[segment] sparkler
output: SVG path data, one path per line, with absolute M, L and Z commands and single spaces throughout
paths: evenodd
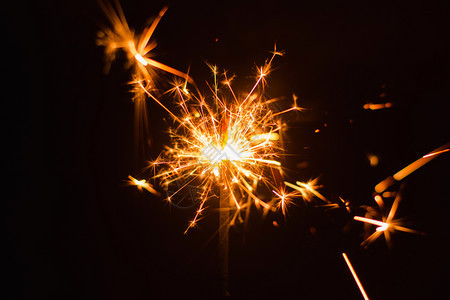
M 245 221 L 249 217 L 250 207 L 254 205 L 265 213 L 279 209 L 285 214 L 292 198 L 297 192 L 287 193 L 283 185 L 281 164 L 279 160 L 282 150 L 279 139 L 283 126 L 279 116 L 290 111 L 299 111 L 295 97 L 293 106 L 281 111 L 274 111 L 269 105 L 279 100 L 264 98 L 264 89 L 266 78 L 271 73 L 271 65 L 275 56 L 282 55 L 275 47 L 272 56 L 263 66 L 259 67 L 255 83 L 248 93 L 238 94 L 232 88 L 231 79 L 224 72 L 221 89 L 219 85 L 217 67 L 210 66 L 214 76 L 214 86 L 207 85 L 212 94 L 212 99 L 207 99 L 198 92 L 194 93 L 187 89 L 187 81 L 176 83 L 171 91 L 178 99 L 178 106 L 182 115 L 177 115 L 169 109 L 141 84 L 141 89 L 169 113 L 177 125 L 176 129 L 170 130 L 173 145 L 169 147 L 150 165 L 159 171 L 152 179 L 158 180 L 168 195 L 167 200 L 178 205 L 177 195 L 184 194 L 193 186 L 198 187 L 195 196 L 198 200 L 198 208 L 185 233 L 197 224 L 211 200 L 219 198 L 219 246 L 224 294 L 227 294 L 228 258 L 228 241 L 229 227 Z M 262 198 L 257 190 L 261 185 L 274 192 L 268 201 Z M 178 186 L 172 193 L 174 185 Z

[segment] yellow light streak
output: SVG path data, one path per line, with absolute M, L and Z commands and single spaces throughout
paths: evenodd
M 366 293 L 363 286 L 358 277 L 346 253 L 342 253 L 344 259 L 355 281 L 362 295 L 365 300 L 369 300 L 369 298 Z

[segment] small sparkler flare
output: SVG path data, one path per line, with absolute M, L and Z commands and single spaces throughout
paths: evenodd
M 192 202 L 198 206 L 194 217 L 189 223 L 185 232 L 197 225 L 209 202 L 218 198 L 219 206 L 219 255 L 221 274 L 222 293 L 228 296 L 228 271 L 229 227 L 248 219 L 251 206 L 256 206 L 266 213 L 280 209 L 285 216 L 294 193 L 286 193 L 283 183 L 280 157 L 282 153 L 280 138 L 283 126 L 279 116 L 288 112 L 301 110 L 296 104 L 296 97 L 292 107 L 279 111 L 272 110 L 271 105 L 279 99 L 265 99 L 264 88 L 274 57 L 283 54 L 275 49 L 272 56 L 263 66 L 259 67 L 255 83 L 248 93 L 236 93 L 231 86 L 231 80 L 224 71 L 219 89 L 218 67 L 209 65 L 214 77 L 214 86 L 207 85 L 213 97 L 205 98 L 197 89 L 195 94 L 187 88 L 187 82 L 176 82 L 171 92 L 178 100 L 178 107 L 181 114 L 176 114 L 155 97 L 144 85 L 139 85 L 145 93 L 169 113 L 176 125 L 170 132 L 173 143 L 151 164 L 159 172 L 152 178 L 159 181 L 167 194 L 167 200 L 179 207 L 185 199 L 185 194 L 190 194 Z M 263 186 L 274 194 L 263 198 L 257 189 Z
M 104 47 L 106 60 L 106 71 L 108 71 L 112 62 L 116 59 L 116 53 L 120 50 L 126 54 L 127 60 L 126 67 L 131 69 L 132 79 L 129 83 L 132 85 L 133 101 L 135 104 L 135 120 L 136 144 L 141 140 L 145 140 L 149 132 L 147 114 L 146 95 L 145 90 L 151 90 L 155 90 L 156 69 L 164 71 L 183 78 L 188 82 L 194 83 L 190 76 L 174 68 L 168 66 L 150 58 L 152 52 L 156 47 L 156 42 L 151 40 L 153 34 L 157 26 L 166 12 L 168 7 L 164 7 L 153 21 L 140 35 L 136 34 L 134 30 L 130 28 L 124 14 L 119 1 L 115 1 L 113 6 L 110 2 L 99 0 L 98 3 L 104 12 L 110 23 L 111 27 L 103 26 L 98 33 L 97 45 Z M 145 87 L 144 91 L 141 86 Z
M 164 15 L 168 8 L 164 7 L 159 13 L 150 26 L 145 29 L 140 35 L 135 36 L 134 30 L 130 28 L 128 24 L 122 9 L 118 1 L 113 5 L 106 1 L 104 2 L 99 0 L 99 4 L 107 17 L 111 23 L 112 29 L 105 26 L 98 34 L 97 44 L 104 47 L 107 60 L 108 69 L 111 63 L 116 57 L 116 52 L 120 49 L 126 53 L 128 60 L 128 66 L 134 66 L 133 77 L 136 80 L 144 80 L 147 84 L 147 89 L 152 82 L 151 67 L 156 68 L 187 79 L 191 82 L 193 82 L 191 78 L 186 74 L 171 67 L 165 65 L 148 57 L 150 53 L 156 46 L 156 42 L 150 40 L 158 24 Z
M 188 74 L 152 59 L 157 44 L 152 38 L 159 23 L 167 11 L 167 7 L 162 8 L 151 24 L 138 35 L 128 24 L 118 0 L 112 4 L 104 0 L 99 0 L 99 4 L 109 21 L 110 27 L 103 25 L 98 33 L 97 45 L 104 46 L 107 70 L 115 59 L 118 51 L 126 55 L 126 66 L 131 72 L 132 99 L 136 106 L 136 136 L 148 137 L 149 130 L 147 116 L 146 102 L 149 97 L 169 114 L 174 125 L 170 130 L 171 143 L 150 165 L 154 172 L 153 181 L 158 183 L 158 188 L 146 179 L 137 179 L 129 174 L 127 183 L 157 196 L 163 194 L 157 189 L 164 190 L 167 202 L 177 207 L 195 208 L 194 216 L 187 226 L 185 233 L 197 225 L 210 206 L 217 207 L 219 212 L 218 247 L 223 294 L 228 295 L 228 282 L 229 228 L 238 223 L 244 223 L 250 217 L 250 208 L 255 207 L 263 211 L 264 216 L 272 211 L 281 211 L 285 219 L 295 198 L 300 197 L 308 204 L 320 199 L 321 207 L 346 209 L 345 213 L 351 214 L 350 203 L 342 198 L 333 202 L 317 191 L 321 188 L 317 178 L 305 182 L 297 181 L 293 183 L 284 180 L 284 172 L 281 161 L 283 155 L 282 136 L 285 124 L 280 118 L 288 112 L 304 110 L 297 105 L 298 96 L 292 94 L 293 105 L 285 109 L 275 109 L 273 104 L 280 99 L 268 99 L 264 91 L 271 71 L 274 58 L 285 54 L 274 47 L 271 58 L 256 69 L 257 73 L 254 84 L 245 93 L 237 92 L 232 87 L 233 76 L 220 72 L 218 66 L 207 64 L 213 74 L 214 84 L 207 83 L 208 92 L 206 97 L 200 92 L 195 82 Z M 367 207 L 365 216 L 353 216 L 354 220 L 365 224 L 367 238 L 360 244 L 366 248 L 383 234 L 388 247 L 391 241 L 391 234 L 397 231 L 420 234 L 420 232 L 405 227 L 401 220 L 395 217 L 401 197 L 403 184 L 397 193 L 387 189 L 440 155 L 450 151 L 450 142 L 425 155 L 375 186 L 377 207 Z M 156 86 L 157 70 L 174 75 L 173 88 L 161 97 Z M 364 299 L 369 299 L 346 253 L 341 253 Z M 362 106 L 366 110 L 379 110 L 393 107 L 393 102 L 386 102 L 384 92 L 380 96 L 382 103 L 367 103 Z M 377 155 L 368 153 L 367 157 L 371 167 L 376 167 L 380 161 Z M 168 95 L 176 101 L 176 109 L 163 103 L 160 98 Z M 390 209 L 386 214 L 384 198 L 395 198 Z M 314 129 L 314 133 L 321 134 L 322 127 Z M 277 221 L 272 221 L 273 226 L 280 227 Z
M 395 218 L 395 214 L 396 214 L 401 197 L 403 185 L 398 193 L 397 193 L 391 208 L 388 214 L 386 216 L 385 209 L 385 204 L 383 199 L 380 195 L 376 195 L 374 199 L 378 206 L 378 210 L 368 207 L 367 210 L 366 217 L 354 216 L 354 220 L 368 224 L 375 225 L 376 227 L 376 231 L 366 238 L 361 244 L 361 246 L 366 247 L 372 243 L 382 235 L 384 234 L 387 245 L 390 246 L 391 244 L 391 234 L 396 231 L 400 231 L 417 234 L 422 234 L 421 232 L 411 229 L 404 227 L 401 220 Z

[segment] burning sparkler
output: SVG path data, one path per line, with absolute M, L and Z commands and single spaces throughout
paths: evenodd
M 212 67 L 215 80 L 214 87 L 209 86 L 214 98 L 209 103 L 206 98 L 188 91 L 185 84 L 179 83 L 172 90 L 179 98 L 179 106 L 182 112 L 182 116 L 177 116 L 159 101 L 147 90 L 144 91 L 168 111 L 178 125 L 171 133 L 173 146 L 167 147 L 165 152 L 151 164 L 161 170 L 154 178 L 159 180 L 166 191 L 172 190 L 175 183 L 183 182 L 184 184 L 168 196 L 168 202 L 176 201 L 176 195 L 183 194 L 190 184 L 201 188 L 198 192 L 198 208 L 186 231 L 195 226 L 206 208 L 208 200 L 217 197 L 216 187 L 220 188 L 221 210 L 229 214 L 226 221 L 227 227 L 242 221 L 249 215 L 243 214 L 252 204 L 266 211 L 275 210 L 278 206 L 284 212 L 292 195 L 285 193 L 283 186 L 281 164 L 279 160 L 281 148 L 279 144 L 279 135 L 283 126 L 277 117 L 289 111 L 300 110 L 296 105 L 283 111 L 275 112 L 268 106 L 277 99 L 265 100 L 264 95 L 264 82 L 271 69 L 271 64 L 275 56 L 283 54 L 275 50 L 273 56 L 258 71 L 256 82 L 247 94 L 241 95 L 236 94 L 226 73 L 223 74 L 225 91 L 219 90 L 216 67 Z M 260 182 L 274 192 L 275 198 L 267 201 L 257 195 L 256 190 Z
M 386 214 L 384 200 L 380 195 L 376 195 L 374 199 L 378 206 L 378 210 L 369 207 L 365 208 L 367 209 L 366 217 L 355 216 L 354 220 L 366 223 L 366 224 L 375 225 L 377 230 L 374 232 L 361 243 L 361 247 L 362 246 L 366 247 L 372 243 L 382 235 L 384 234 L 387 245 L 390 246 L 391 244 L 391 234 L 396 231 L 401 231 L 409 233 L 421 234 L 420 232 L 404 227 L 401 220 L 395 219 L 395 215 L 397 211 L 399 203 L 401 199 L 402 191 L 403 185 L 398 193 L 397 193 L 391 208 L 388 214 Z

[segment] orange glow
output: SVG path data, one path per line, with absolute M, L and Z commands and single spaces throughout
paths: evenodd
M 139 86 L 143 86 L 147 89 L 155 89 L 155 69 L 159 69 L 183 78 L 193 84 L 193 80 L 186 74 L 149 58 L 150 52 L 156 48 L 156 42 L 151 40 L 153 33 L 167 10 L 167 7 L 162 8 L 158 15 L 150 25 L 140 34 L 136 34 L 134 29 L 130 28 L 128 24 L 123 11 L 118 1 L 114 1 L 114 5 L 105 0 L 99 0 L 98 2 L 105 14 L 111 26 L 102 26 L 98 34 L 97 45 L 104 47 L 106 62 L 106 71 L 108 71 L 112 63 L 115 59 L 118 51 L 123 51 L 126 55 L 128 60 L 127 67 L 131 68 L 132 76 L 130 83 L 132 87 L 133 98 L 132 99 L 135 104 L 135 120 L 136 142 L 147 140 L 147 135 L 149 131 L 147 116 L 146 94 Z
M 394 105 L 390 102 L 385 102 L 387 103 L 380 103 L 376 104 L 372 103 L 366 103 L 363 107 L 364 109 L 369 110 L 378 110 L 388 108 L 390 108 Z

